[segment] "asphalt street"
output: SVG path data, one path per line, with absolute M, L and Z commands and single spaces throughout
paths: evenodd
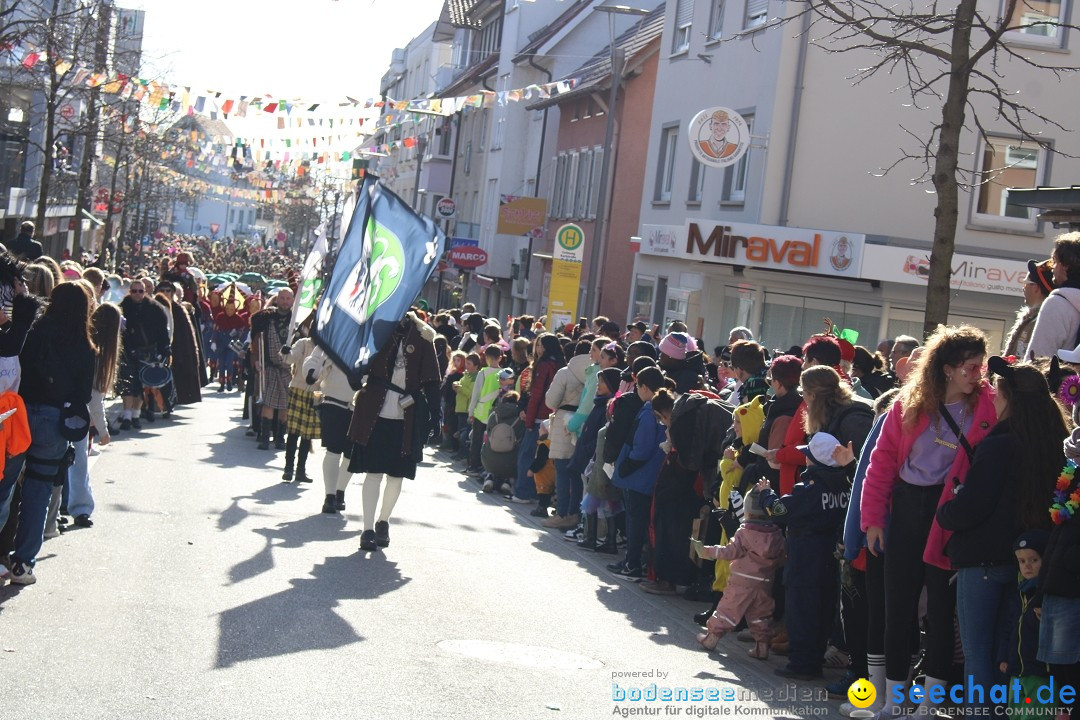
M 604 569 L 610 557 L 580 550 L 527 515 L 528 509 L 480 492 L 475 482 L 451 471 L 440 454 L 429 455 L 416 480 L 407 482 L 391 523 L 391 546 L 373 554 L 360 552 L 360 483 L 350 486 L 344 516 L 323 515 L 319 448 L 308 465 L 317 482 L 299 486 L 280 482 L 284 452 L 259 451 L 245 433 L 238 395 L 210 393 L 204 403 L 120 436 L 94 460 L 95 528 L 73 530 L 44 544 L 33 587 L 0 587 L 0 717 L 19 718 L 557 718 L 580 719 L 624 716 L 624 710 L 664 717 L 837 717 L 838 700 L 825 701 L 815 685 L 785 683 L 771 673 L 783 658 L 760 662 L 746 657 L 747 645 L 726 637 L 711 657 L 696 644 L 692 615 L 703 606 L 677 597 L 654 597 Z M 686 702 L 633 702 L 631 688 L 647 689 L 716 693 L 717 699 Z

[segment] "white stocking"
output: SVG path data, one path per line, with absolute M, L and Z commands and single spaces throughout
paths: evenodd
M 344 492 L 348 486 L 351 480 L 352 474 L 349 472 L 348 467 L 350 460 L 343 456 L 339 456 L 341 462 L 337 478 L 337 483 L 336 490 L 339 492 Z
M 325 452 L 322 464 L 322 469 L 324 477 L 324 484 L 325 494 L 333 496 L 338 488 L 341 456 L 342 455 Z
M 404 478 L 398 477 L 386 476 L 386 485 L 383 494 L 382 505 L 379 517 L 380 521 L 384 522 L 388 521 L 401 493 Z
M 374 530 L 375 514 L 378 503 L 381 483 L 383 476 L 381 473 L 367 473 L 364 480 L 362 492 L 363 520 L 364 530 Z

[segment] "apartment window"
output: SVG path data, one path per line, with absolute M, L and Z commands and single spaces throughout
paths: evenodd
M 687 202 L 693 204 L 699 204 L 702 202 L 705 171 L 705 167 L 695 159 L 692 159 L 689 192 Z
M 747 150 L 736 164 L 725 169 L 723 198 L 724 202 L 739 203 L 744 202 L 748 175 L 749 162 L 752 151 L 752 147 Z M 747 132 L 752 135 L 753 117 L 744 115 L 747 125 Z
M 1066 3 L 1062 0 L 1021 0 L 1015 4 L 1012 15 L 1007 22 L 1007 27 L 1016 27 L 1014 38 L 1042 43 L 1059 44 L 1063 30 L 1059 25 L 1065 22 Z
M 724 0 L 712 0 L 711 5 L 709 25 L 709 40 L 719 40 L 722 36 Z
M 764 24 L 767 20 L 768 8 L 768 0 L 746 0 L 746 9 L 744 21 L 744 29 L 749 29 L 757 27 Z
M 595 219 L 597 215 L 599 196 L 599 182 L 603 171 L 604 155 L 604 148 L 600 146 L 596 146 L 593 150 L 592 155 L 592 183 L 589 191 L 588 208 L 588 219 Z
M 485 19 L 480 29 L 474 32 L 475 37 L 473 62 L 478 62 L 498 51 L 501 42 L 502 14 L 499 12 Z
M 452 120 L 449 116 L 442 119 L 440 126 L 435 129 L 435 132 L 438 137 L 438 142 L 437 147 L 439 156 L 449 157 L 451 153 L 451 143 L 453 131 L 452 128 Z
M 672 53 L 680 53 L 685 52 L 689 49 L 691 28 L 693 19 L 694 0 L 678 0 L 677 4 L 675 24 L 673 38 Z
M 654 200 L 664 202 L 670 202 L 673 179 L 676 151 L 676 146 L 678 138 L 678 125 L 664 128 L 661 135 L 660 152 L 658 157 L 657 180 L 654 195 Z
M 1043 161 L 1043 151 L 1036 144 L 1008 138 L 992 137 L 982 143 L 976 180 L 980 182 L 977 191 L 976 215 L 992 221 L 1004 222 L 1022 221 L 1034 227 L 1034 209 L 1009 203 L 1009 188 L 1031 188 L 1040 184 Z

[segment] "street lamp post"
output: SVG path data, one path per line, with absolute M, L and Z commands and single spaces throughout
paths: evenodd
M 413 194 L 413 208 L 419 213 L 420 209 L 418 205 L 418 200 L 423 160 L 427 145 L 427 140 L 426 135 L 421 134 L 417 136 L 417 157 L 416 170 Z
M 648 15 L 650 11 L 622 5 L 613 6 L 599 6 L 594 9 L 608 14 L 610 39 L 611 84 L 608 102 L 603 160 L 598 186 L 598 199 L 596 231 L 590 246 L 590 262 L 586 289 L 585 314 L 589 317 L 594 317 L 598 314 L 600 266 L 603 256 L 602 251 L 608 231 L 608 183 L 613 153 L 612 146 L 615 128 L 615 114 L 619 87 L 625 62 L 625 50 L 615 46 L 615 14 L 643 16 Z

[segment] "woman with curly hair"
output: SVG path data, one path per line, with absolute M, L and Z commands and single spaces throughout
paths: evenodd
M 964 481 L 974 454 L 973 449 L 998 421 L 991 386 L 982 378 L 987 339 L 977 327 L 939 327 L 927 341 L 925 350 L 887 416 L 870 459 L 861 497 L 861 527 L 866 533 L 868 550 L 875 555 L 884 552 L 885 606 L 886 702 L 882 716 L 894 713 L 895 687 L 904 688 L 909 672 L 910 642 L 923 585 L 927 589 L 926 696 L 935 687 L 943 687 L 952 669 L 954 644 L 955 586 L 949 582 L 953 570 L 943 551 L 950 535 L 935 520 L 936 507 L 953 497 L 953 489 Z M 885 542 L 885 527 L 889 529 L 888 546 Z

